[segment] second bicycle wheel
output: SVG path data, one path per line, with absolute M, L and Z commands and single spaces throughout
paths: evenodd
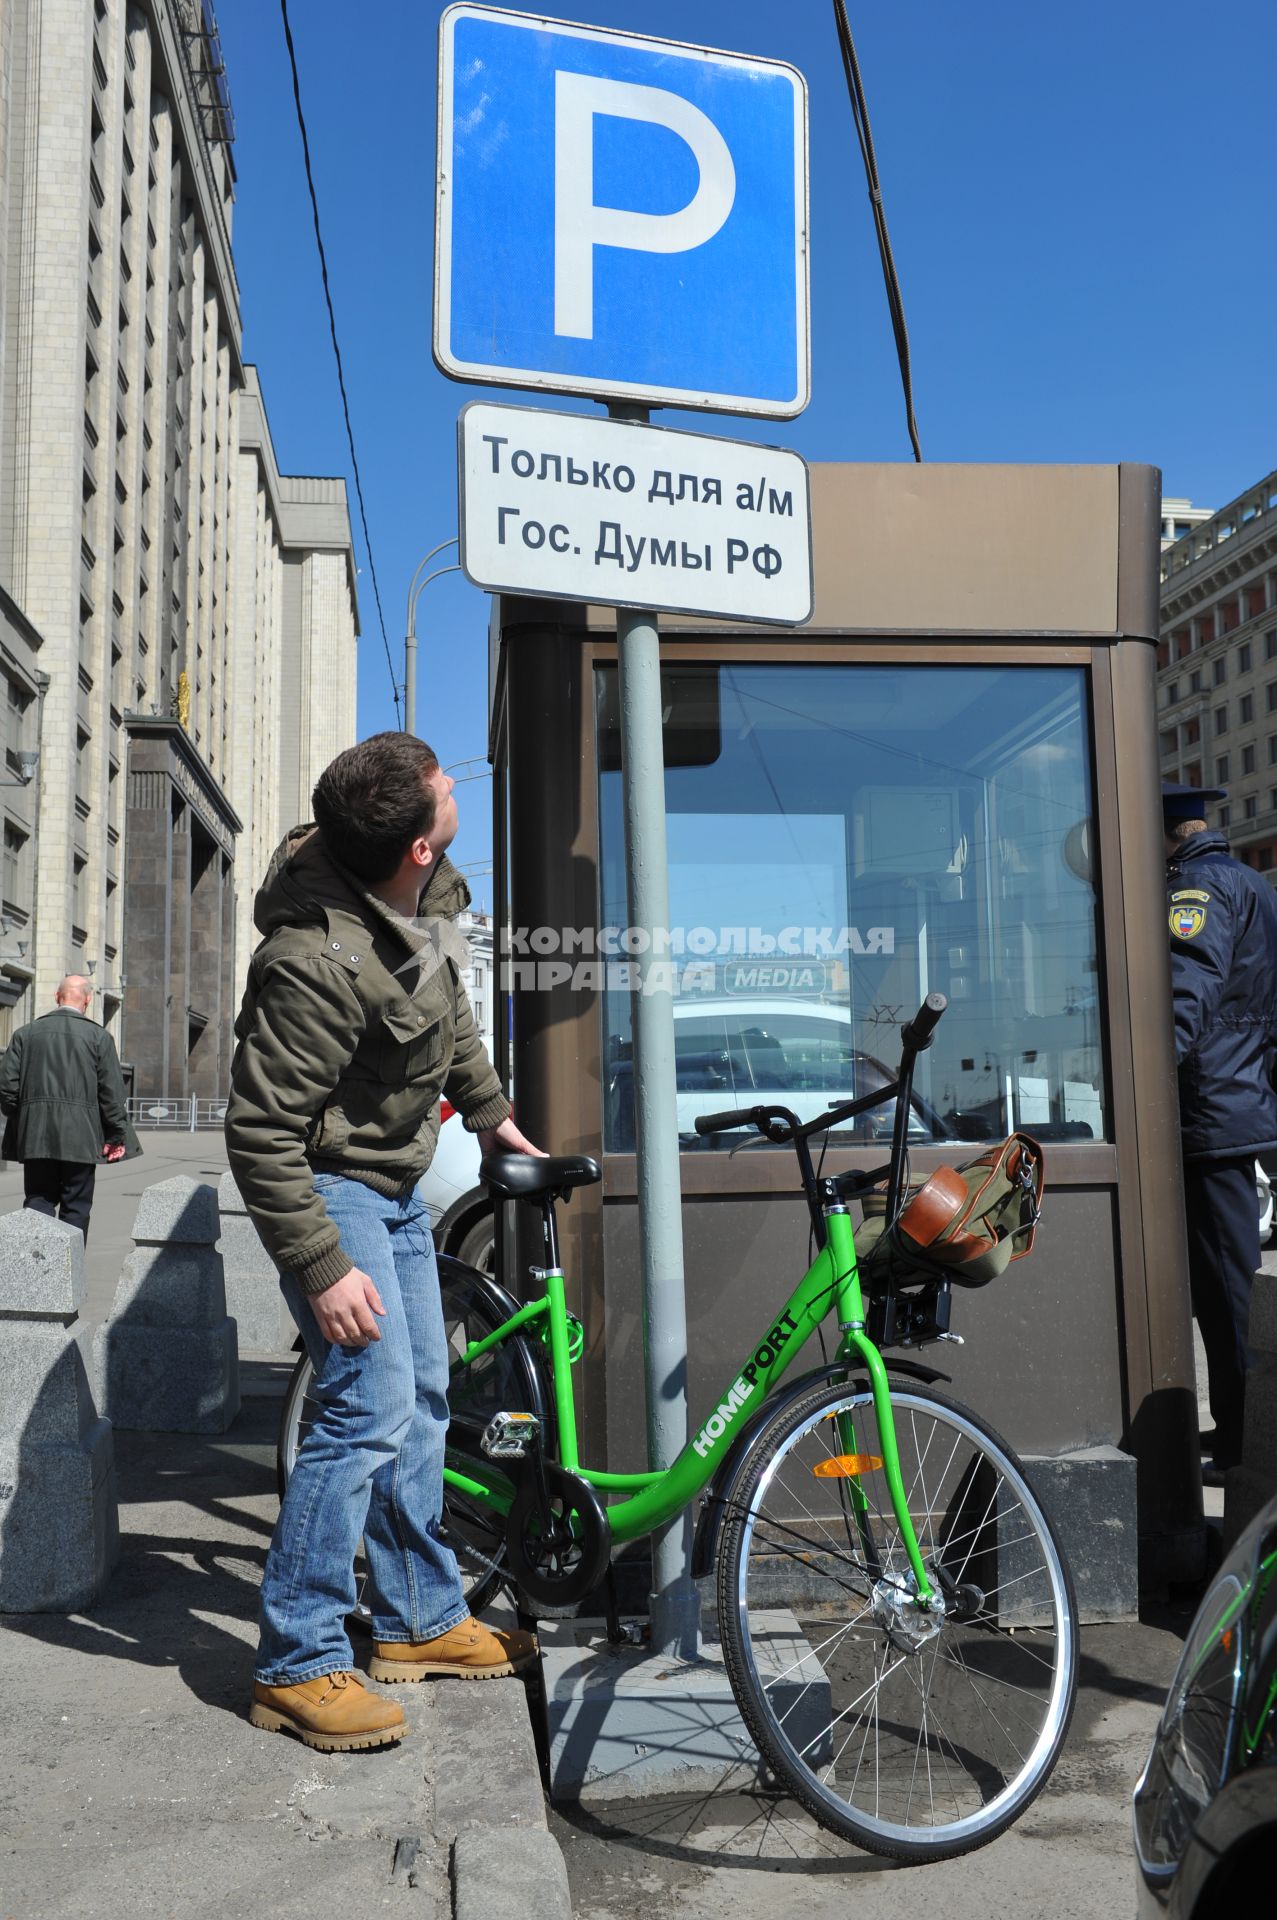
M 993 1839 L 1021 1814 L 1049 1777 L 1067 1734 L 1076 1690 L 1077 1626 L 1072 1583 L 1049 1521 L 1011 1450 L 974 1413 L 914 1384 L 892 1386 L 896 1433 L 909 1512 L 938 1605 L 925 1613 L 914 1604 L 916 1585 L 888 1493 L 878 1426 L 869 1391 L 822 1382 L 776 1415 L 752 1442 L 729 1485 L 718 1567 L 718 1607 L 725 1659 L 742 1716 L 773 1773 L 822 1825 L 875 1852 L 918 1862 L 962 1854 Z

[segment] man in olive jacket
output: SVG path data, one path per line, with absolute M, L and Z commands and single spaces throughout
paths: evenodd
M 123 1159 L 129 1139 L 125 1091 L 119 1059 L 111 1035 L 87 1016 L 93 990 L 84 976 L 66 975 L 55 992 L 55 1010 L 15 1032 L 0 1067 L 0 1110 L 6 1118 L 1 1155 L 24 1163 L 25 1207 L 57 1217 L 87 1234 L 98 1162 Z
M 536 1655 L 531 1635 L 491 1632 L 470 1619 L 453 1554 L 439 1539 L 449 1363 L 428 1210 L 415 1189 L 433 1154 L 443 1093 L 484 1147 L 537 1153 L 514 1125 L 508 1102 L 480 1041 L 458 968 L 465 951 L 452 921 L 470 895 L 444 854 L 458 826 L 452 785 L 429 748 L 409 734 L 382 733 L 345 752 L 324 771 L 313 794 L 317 826 L 294 829 L 277 852 L 254 909 L 263 940 L 253 956 L 237 1029 L 226 1128 L 228 1155 L 243 1200 L 272 1259 L 315 1368 L 314 1412 L 289 1479 L 262 1581 L 260 1642 L 250 1720 L 328 1751 L 383 1746 L 407 1731 L 400 1707 L 367 1691 L 356 1674 L 344 1620 L 356 1602 L 353 1563 L 362 1538 L 367 1565 L 375 1679 L 508 1675 Z

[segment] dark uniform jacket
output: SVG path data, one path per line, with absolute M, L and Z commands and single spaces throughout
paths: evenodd
M 1184 841 L 1167 868 L 1173 999 L 1182 1145 L 1185 1159 L 1220 1159 L 1277 1149 L 1277 1098 L 1272 1080 L 1277 1051 L 1277 897 L 1264 878 L 1229 855 L 1224 835 L 1206 831 Z
M 400 917 L 330 858 L 317 830 L 301 826 L 282 842 L 255 902 L 255 923 L 266 937 L 253 955 L 236 1034 L 225 1128 L 229 1165 L 270 1258 L 312 1295 L 341 1279 L 353 1266 L 312 1182 L 314 1171 L 340 1172 L 390 1196 L 408 1194 L 431 1162 L 438 1133 L 440 1093 L 459 1110 L 470 1132 L 498 1126 L 511 1109 L 482 1045 L 459 971 L 466 949 L 452 922 L 471 899 L 464 881 L 445 858 L 434 865 L 414 923 Z
M 23 1161 L 41 1159 L 97 1165 L 105 1145 L 125 1144 L 138 1151 L 136 1140 L 128 1124 L 123 1077 L 114 1042 L 104 1028 L 76 1009 L 60 1007 L 15 1032 L 0 1067 L 0 1109 L 7 1118 L 1 1150 L 5 1158 Z

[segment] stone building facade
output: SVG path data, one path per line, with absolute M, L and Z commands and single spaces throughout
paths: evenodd
M 248 906 L 263 860 L 315 754 L 354 740 L 354 568 L 343 482 L 279 477 L 255 372 L 241 361 L 240 297 L 231 248 L 235 180 L 230 103 L 209 0 L 7 0 L 0 7 L 0 714 L 4 730 L 0 1036 L 44 1008 L 65 970 L 89 972 L 140 1094 L 224 1091 L 235 990 L 247 953 Z
M 1233 853 L 1277 884 L 1277 470 L 1218 511 L 1192 524 L 1162 551 L 1158 664 L 1158 717 L 1163 778 L 1200 786 L 1226 788 L 1228 800 L 1205 808 L 1208 823 L 1226 830 Z

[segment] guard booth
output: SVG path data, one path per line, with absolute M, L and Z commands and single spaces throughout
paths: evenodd
M 984 1291 L 955 1290 L 953 1325 L 966 1344 L 931 1347 L 923 1356 L 1024 1455 L 1070 1546 L 1084 1619 L 1133 1609 L 1137 1567 L 1145 1588 L 1198 1573 L 1203 1545 L 1171 1026 L 1154 701 L 1160 477 L 1151 467 L 837 465 L 812 468 L 816 613 L 802 630 L 662 616 L 664 735 L 692 1429 L 739 1360 L 739 1341 L 780 1303 L 807 1262 L 808 1223 L 791 1153 L 737 1136 L 697 1137 L 696 1113 L 768 1100 L 808 1116 L 892 1078 L 902 1025 L 929 990 L 950 1001 L 931 1053 L 919 1061 L 910 1150 L 915 1175 L 1021 1127 L 1047 1145 L 1047 1194 L 1036 1254 Z M 550 1151 L 599 1155 L 605 1178 L 560 1209 L 569 1303 L 584 1322 L 587 1362 L 578 1409 L 585 1458 L 619 1472 L 646 1466 L 614 613 L 604 608 L 505 598 L 494 601 L 490 666 L 502 1002 L 496 1025 L 523 1130 Z M 892 1118 L 887 1108 L 831 1139 L 826 1170 L 881 1163 Z M 507 1209 L 502 1262 L 514 1292 L 539 1250 L 526 1209 Z

